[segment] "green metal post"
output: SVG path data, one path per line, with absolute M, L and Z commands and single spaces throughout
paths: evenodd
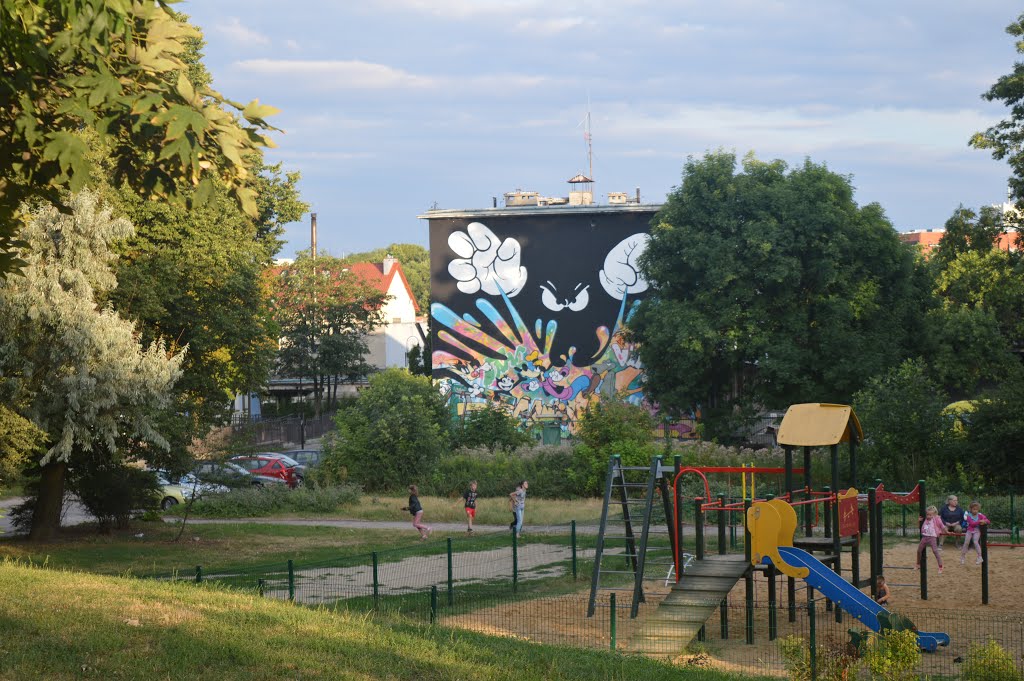
M 876 537 L 877 528 L 875 527 L 876 521 L 875 514 L 877 513 L 876 504 L 876 488 L 869 488 L 867 495 L 868 507 L 868 512 L 869 540 L 868 544 L 869 550 L 869 587 L 872 598 L 877 597 L 877 580 L 878 574 L 877 569 L 878 561 L 876 549 L 877 544 Z
M 449 536 L 447 539 L 447 602 L 449 607 L 454 606 L 453 570 L 453 563 L 452 540 Z
M 1011 537 L 1011 543 L 1019 543 L 1019 528 L 1016 523 L 1015 502 L 1015 494 L 1011 491 L 1010 496 Z
M 576 520 L 571 520 L 571 562 L 573 579 L 576 580 L 578 575 L 577 552 Z
M 720 492 L 717 496 L 717 499 L 720 509 L 717 513 L 718 527 L 718 554 L 723 555 L 727 554 L 726 533 L 726 522 L 727 512 L 721 509 L 725 504 L 725 494 Z
M 695 554 L 697 560 L 704 560 L 705 541 L 704 532 L 704 516 L 702 507 L 704 500 L 702 497 L 698 497 L 694 500 L 695 514 L 695 535 L 696 543 Z
M 261 578 L 257 582 L 257 593 L 261 598 L 265 596 L 265 580 Z
M 907 536 L 907 505 L 901 505 L 902 517 L 902 536 L 905 537 Z M 879 524 L 881 525 L 881 521 Z
M 816 629 L 816 609 L 813 599 L 809 598 L 808 603 L 809 627 L 809 651 L 811 674 L 812 681 L 817 680 Z
M 202 568 L 200 564 L 195 567 L 195 583 L 198 584 L 202 582 Z
M 745 580 L 745 635 L 747 644 L 753 644 L 754 640 L 754 614 L 753 610 L 754 606 L 754 593 L 753 570 L 752 566 L 748 565 L 744 576 Z M 744 498 L 744 507 L 745 543 L 744 547 L 746 560 L 748 564 L 751 559 L 751 537 L 749 529 L 746 525 L 747 510 L 752 506 L 752 502 L 750 498 Z
M 431 585 L 430 602 L 430 623 L 434 624 L 436 621 L 438 606 L 438 591 L 436 585 Z
M 919 551 L 916 559 L 920 561 L 920 596 L 922 600 L 927 600 L 927 565 L 928 567 L 927 553 L 923 557 Z M 918 483 L 919 491 L 919 513 L 922 520 L 926 517 L 926 511 L 927 503 L 925 481 L 920 479 Z
M 289 559 L 287 564 L 288 572 L 288 601 L 294 601 L 295 593 L 295 583 L 294 564 L 292 559 Z
M 513 583 L 513 593 L 517 593 L 518 575 L 518 539 L 513 531 L 512 536 Z
M 610 595 L 610 648 L 613 652 L 616 648 L 616 634 L 617 618 L 616 595 L 613 591 Z
M 375 550 L 372 554 L 372 563 L 373 595 L 374 609 L 376 610 L 379 606 L 379 561 L 378 554 Z
M 982 592 L 982 603 L 986 606 L 989 602 L 989 579 L 988 532 L 988 525 L 983 523 L 980 527 L 980 546 L 982 562 L 981 578 Z
M 776 640 L 778 627 L 777 620 L 777 587 L 776 570 L 774 565 L 769 565 L 766 572 L 768 580 L 768 637 L 770 642 Z
M 824 533 L 825 537 L 831 538 L 832 534 L 832 503 L 829 499 L 824 502 Z M 832 490 L 831 486 L 825 486 L 824 490 L 827 494 Z

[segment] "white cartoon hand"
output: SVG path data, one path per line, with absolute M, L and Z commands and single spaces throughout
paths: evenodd
M 448 271 L 458 282 L 457 286 L 462 293 L 473 294 L 481 290 L 488 295 L 499 295 L 502 291 L 511 298 L 521 291 L 527 280 L 527 269 L 520 266 L 521 248 L 517 240 L 510 238 L 500 241 L 489 228 L 481 223 L 473 222 L 468 225 L 465 232 L 453 232 L 448 239 L 448 246 L 460 257 L 449 262 Z
M 615 299 L 622 300 L 627 293 L 636 294 L 645 291 L 648 287 L 648 282 L 644 279 L 637 266 L 637 260 L 647 247 L 650 237 L 647 233 L 637 233 L 621 241 L 609 251 L 604 262 L 604 267 L 599 274 L 600 281 L 608 294 Z

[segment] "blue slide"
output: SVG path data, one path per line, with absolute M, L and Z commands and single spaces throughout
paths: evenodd
M 811 586 L 873 631 L 878 632 L 880 627 L 878 615 L 887 610 L 806 551 L 792 547 L 778 547 L 779 556 L 791 566 L 807 568 L 810 572 L 804 580 Z M 932 652 L 939 646 L 947 646 L 950 640 L 948 634 L 938 633 L 918 632 L 918 643 L 922 650 Z

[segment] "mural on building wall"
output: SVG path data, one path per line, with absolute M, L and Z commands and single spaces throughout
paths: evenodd
M 494 403 L 520 418 L 525 426 L 556 421 L 567 434 L 591 401 L 616 395 L 630 402 L 643 403 L 644 372 L 635 347 L 624 338 L 623 331 L 648 286 L 636 265 L 649 240 L 648 225 L 654 211 L 630 213 L 552 214 L 431 220 L 433 374 L 460 413 Z

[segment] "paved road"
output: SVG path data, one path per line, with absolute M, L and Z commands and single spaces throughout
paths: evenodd
M 71 526 L 91 521 L 92 517 L 78 501 L 72 500 L 65 503 L 62 515 L 62 526 Z M 25 499 L 20 497 L 14 497 L 0 501 L 0 536 L 9 536 L 14 533 L 9 517 L 9 510 L 22 503 Z

